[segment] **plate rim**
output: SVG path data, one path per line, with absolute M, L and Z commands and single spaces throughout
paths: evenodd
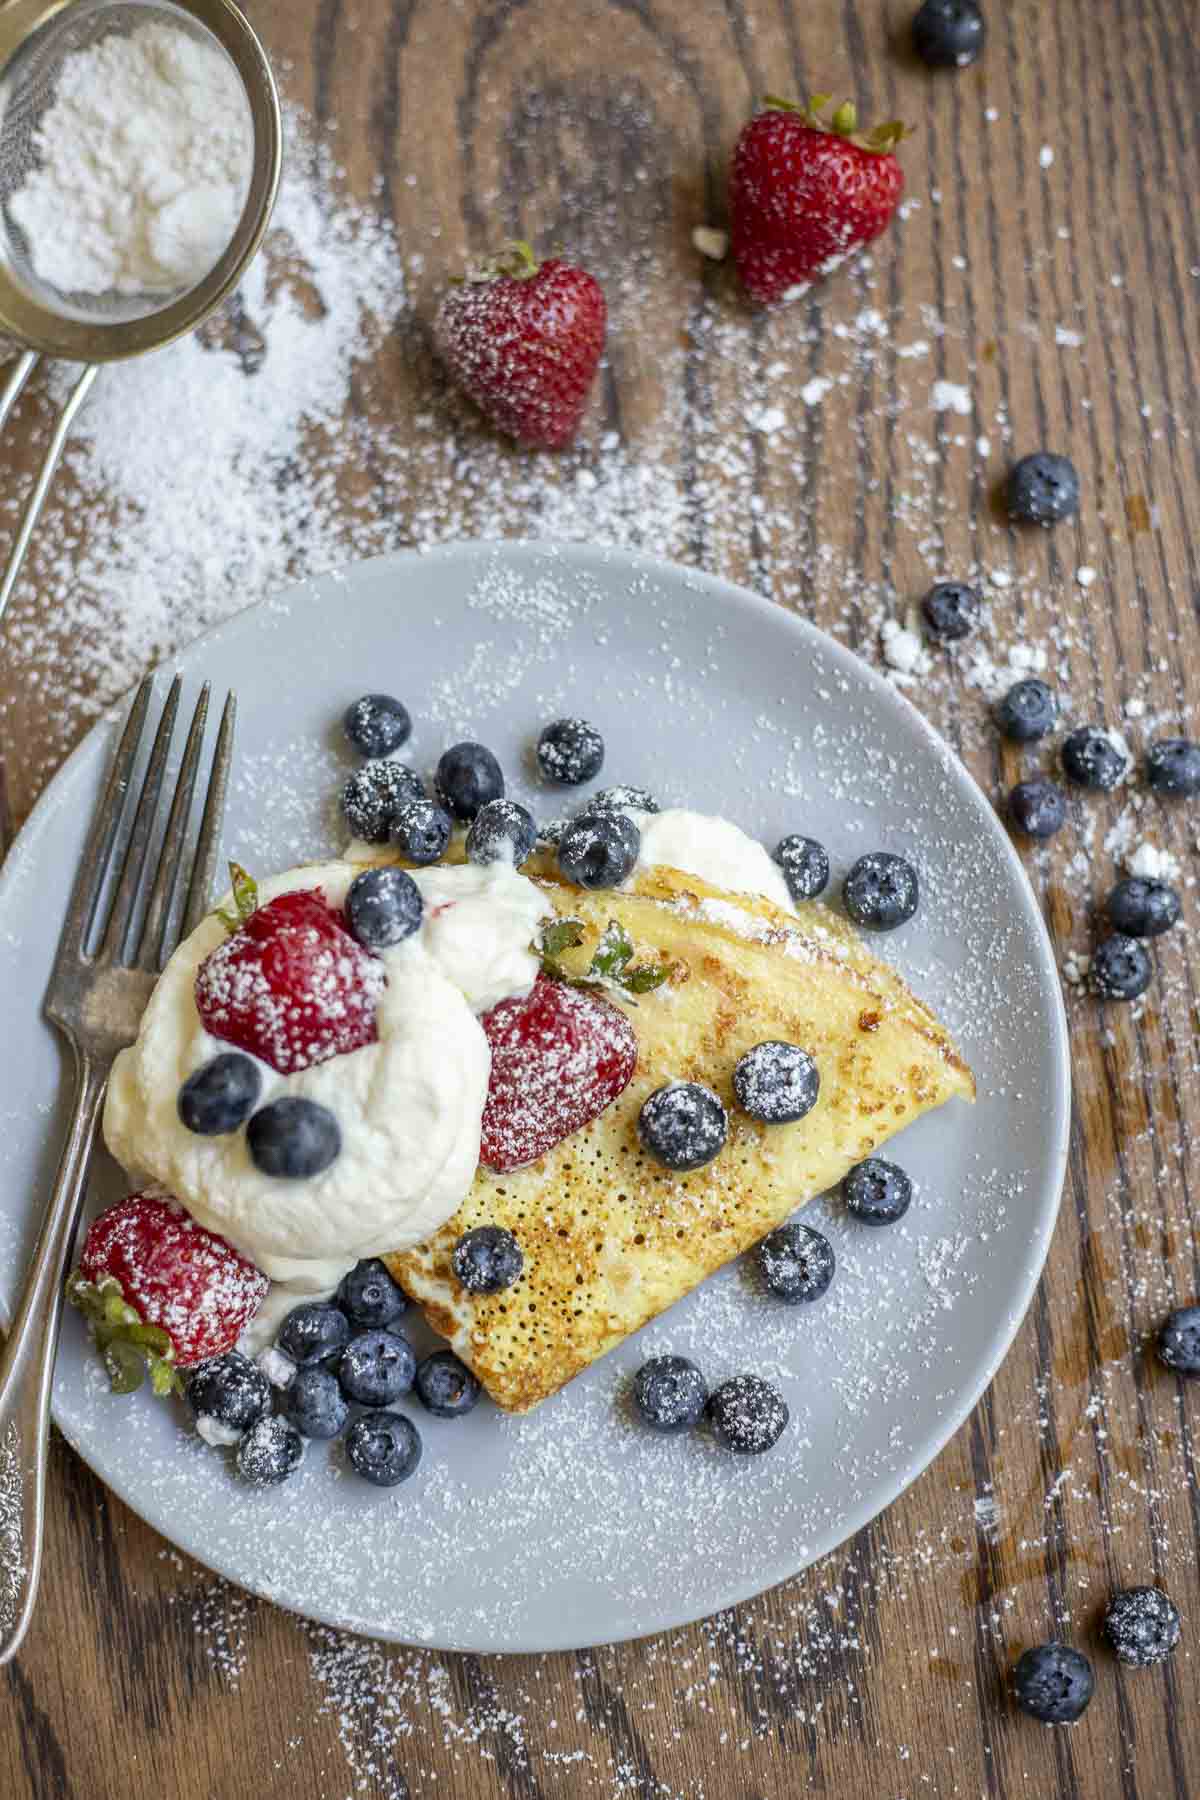
M 1069 1156 L 1072 1086 L 1067 1015 L 1054 951 L 1042 911 L 1025 866 L 986 793 L 949 742 L 899 688 L 849 646 L 794 610 L 729 578 L 633 548 L 581 540 L 525 537 L 454 540 L 431 548 L 405 547 L 343 564 L 272 591 L 212 625 L 151 667 L 153 676 L 178 669 L 183 658 L 193 663 L 207 642 L 250 628 L 262 610 L 286 609 L 330 584 L 347 585 L 362 569 L 390 565 L 471 562 L 493 556 L 586 563 L 595 557 L 637 575 L 664 578 L 707 590 L 716 599 L 753 619 L 779 618 L 836 663 L 849 664 L 881 705 L 892 707 L 919 730 L 959 789 L 969 795 L 987 835 L 997 844 L 1034 923 L 1037 973 L 1048 997 L 1054 1084 L 1049 1113 L 1050 1162 L 1034 1231 L 1027 1240 L 1010 1309 L 991 1337 L 989 1349 L 928 1437 L 899 1472 L 885 1478 L 882 1490 L 854 1506 L 825 1534 L 814 1534 L 814 1548 L 792 1568 L 772 1562 L 763 1574 L 735 1583 L 706 1611 L 661 1607 L 651 1620 L 602 1638 L 546 1633 L 520 1643 L 446 1633 L 407 1638 L 378 1623 L 292 1601 L 186 1544 L 180 1549 L 224 1580 L 314 1623 L 376 1639 L 454 1653 L 543 1654 L 637 1640 L 684 1627 L 755 1598 L 829 1557 L 888 1509 L 938 1460 L 993 1382 L 1026 1318 L 1047 1260 L 1061 1204 Z M 0 867 L 0 914 L 21 871 L 23 841 L 32 840 L 97 738 L 120 718 L 136 682 L 101 712 L 41 791 Z M 149 1527 L 174 1545 L 178 1540 L 144 1510 L 134 1489 L 97 1469 L 52 1401 L 52 1421 L 93 1473 Z M 8 1309 L 0 1295 L 0 1322 L 9 1325 Z

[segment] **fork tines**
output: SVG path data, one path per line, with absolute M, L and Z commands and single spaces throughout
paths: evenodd
M 180 703 L 182 681 L 178 674 L 170 685 L 147 762 L 129 834 L 119 855 L 114 856 L 153 697 L 153 676 L 145 677 L 134 700 L 89 837 L 62 937 L 59 954 L 83 961 L 98 960 L 149 971 L 160 969 L 182 933 L 190 932 L 206 911 L 219 850 L 220 833 L 231 764 L 236 708 L 234 693 L 227 694 L 181 918 L 173 925 L 174 901 L 178 891 L 209 709 L 210 683 L 203 684 L 191 720 L 148 895 L 142 908 L 164 781 Z

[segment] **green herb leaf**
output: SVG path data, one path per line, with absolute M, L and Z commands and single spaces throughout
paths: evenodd
M 130 1343 L 117 1339 L 104 1348 L 103 1357 L 109 1375 L 112 1391 L 120 1395 L 135 1392 L 142 1384 L 145 1374 L 145 1360 Z
M 657 988 L 669 979 L 670 969 L 668 965 L 660 963 L 641 963 L 625 970 L 619 978 L 622 986 L 631 994 L 642 994 Z
M 633 944 L 623 927 L 617 920 L 610 920 L 598 944 L 589 969 L 589 976 L 594 979 L 609 979 L 620 980 L 622 972 L 633 956 Z
M 541 933 L 540 946 L 543 955 L 557 957 L 565 950 L 576 947 L 583 943 L 585 934 L 582 922 L 574 918 L 562 918 L 546 926 Z

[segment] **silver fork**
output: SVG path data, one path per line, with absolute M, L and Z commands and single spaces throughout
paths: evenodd
M 210 689 L 206 683 L 197 701 L 143 915 L 140 906 L 150 872 L 149 855 L 180 697 L 181 679 L 173 680 L 150 753 L 128 841 L 118 869 L 114 851 L 152 699 L 153 677 L 146 677 L 137 693 L 87 840 L 47 991 L 45 1013 L 64 1035 L 74 1055 L 75 1103 L 61 1159 L 16 1314 L 0 1360 L 0 1665 L 18 1650 L 32 1615 L 40 1567 L 52 1373 L 62 1313 L 64 1268 L 79 1219 L 99 1112 L 114 1057 L 133 1040 L 154 982 L 180 935 L 172 926 L 173 903 L 183 869 L 190 812 L 206 727 Z M 231 692 L 224 707 L 182 915 L 182 933 L 190 932 L 208 909 L 231 765 L 236 703 Z M 106 879 L 116 876 L 111 898 L 102 909 Z

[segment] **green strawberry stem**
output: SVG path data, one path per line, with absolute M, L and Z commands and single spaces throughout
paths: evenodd
M 806 105 L 775 95 L 764 95 L 764 106 L 770 110 L 780 110 L 796 114 L 812 127 L 845 138 L 869 153 L 882 155 L 891 153 L 904 137 L 910 134 L 910 128 L 898 120 L 888 121 L 864 133 L 858 131 L 857 107 L 849 100 L 840 104 L 828 120 L 823 115 L 832 98 L 829 94 L 813 94 Z
M 165 1328 L 144 1324 L 135 1310 L 124 1298 L 120 1282 L 106 1274 L 99 1283 L 91 1283 L 77 1269 L 67 1281 L 66 1298 L 85 1316 L 109 1374 L 112 1391 L 125 1395 L 140 1387 L 148 1370 L 154 1394 L 161 1396 L 182 1391 L 183 1381 L 174 1365 L 174 1345 Z
M 217 915 L 230 933 L 236 932 L 258 907 L 258 885 L 241 864 L 231 860 L 228 864 L 235 909 L 233 913 L 225 909 L 217 909 Z
M 504 278 L 519 280 L 528 280 L 537 274 L 540 264 L 530 243 L 524 240 L 510 240 L 494 255 L 467 272 L 466 276 L 455 279 L 472 283 L 482 283 Z

